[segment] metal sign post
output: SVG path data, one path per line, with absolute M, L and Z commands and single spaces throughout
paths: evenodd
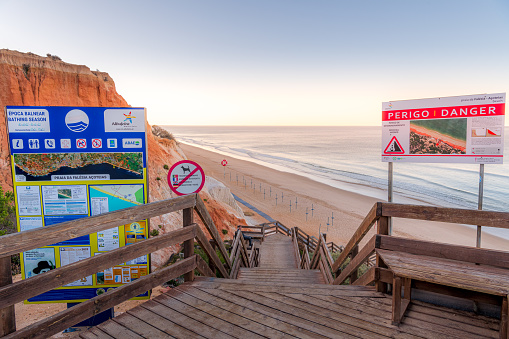
M 480 164 L 479 181 L 479 187 L 478 206 L 478 210 L 482 210 L 483 198 L 484 175 L 484 164 Z M 480 248 L 481 246 L 481 225 L 477 225 L 477 236 L 476 247 Z
M 393 162 L 389 162 L 388 165 L 388 201 L 389 203 L 393 201 Z M 389 231 L 389 235 L 392 235 L 392 218 L 388 216 Z

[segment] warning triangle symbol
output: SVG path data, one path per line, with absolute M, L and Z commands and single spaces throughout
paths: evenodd
M 405 152 L 404 151 L 401 145 L 397 139 L 395 135 L 391 140 L 387 146 L 384 151 L 384 153 L 397 154 L 402 154 Z

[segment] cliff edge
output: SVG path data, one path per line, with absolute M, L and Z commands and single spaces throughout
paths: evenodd
M 116 92 L 115 83 L 108 73 L 91 71 L 87 66 L 70 64 L 63 61 L 58 57 L 48 54 L 46 58 L 32 53 L 23 53 L 0 48 L 0 185 L 6 190 L 12 190 L 11 170 L 8 141 L 5 120 L 5 106 L 10 105 L 41 106 L 84 106 L 107 107 L 128 107 L 126 100 Z M 167 183 L 167 168 L 176 162 L 186 158 L 176 141 L 161 134 L 147 123 L 147 130 L 149 181 L 149 202 L 170 198 L 174 196 Z M 199 194 L 205 199 L 208 209 L 222 236 L 231 238 L 237 224 L 246 224 L 243 215 L 239 213 L 239 209 L 231 208 L 232 203 L 230 197 L 225 197 L 225 201 L 215 200 L 206 188 Z M 182 227 L 182 217 L 180 212 L 151 219 L 151 228 L 163 233 Z M 178 250 L 178 246 L 159 251 L 152 255 L 152 262 L 155 267 L 163 266 L 171 254 Z

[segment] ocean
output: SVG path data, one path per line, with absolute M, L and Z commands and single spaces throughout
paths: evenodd
M 178 141 L 229 156 L 258 163 L 268 167 L 309 177 L 331 186 L 387 200 L 387 188 L 388 164 L 381 161 L 381 127 L 335 126 L 331 127 L 227 126 L 163 126 L 176 137 Z M 415 199 L 423 203 L 438 206 L 477 209 L 478 205 L 479 177 L 479 165 L 475 164 L 398 163 L 394 163 L 394 202 L 403 202 L 403 197 Z M 485 164 L 485 176 L 483 206 L 484 210 L 509 212 L 509 164 Z M 509 238 L 509 231 L 487 228 L 490 233 Z M 506 138 L 504 148 L 509 152 L 509 139 Z M 509 127 L 505 127 L 505 133 L 509 132 Z

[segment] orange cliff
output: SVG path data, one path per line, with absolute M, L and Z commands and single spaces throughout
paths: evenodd
M 12 190 L 9 150 L 5 120 L 4 107 L 8 105 L 63 106 L 129 107 L 125 99 L 116 92 L 114 80 L 106 73 L 92 71 L 86 66 L 66 63 L 56 56 L 41 57 L 32 53 L 23 53 L 0 48 L 0 185 L 6 190 Z M 167 171 L 164 167 L 186 158 L 176 141 L 149 133 L 152 129 L 147 121 L 148 158 L 149 174 L 149 201 L 155 201 L 176 196 L 169 189 L 166 179 Z M 236 225 L 245 223 L 241 215 L 232 213 L 225 204 L 214 200 L 205 189 L 200 195 L 207 200 L 209 211 L 222 236 L 222 230 L 227 230 L 226 238 L 231 238 Z M 182 227 L 182 215 L 175 213 L 151 219 L 151 228 L 163 233 Z M 166 249 L 154 254 L 152 259 L 155 266 L 161 266 L 177 248 Z

